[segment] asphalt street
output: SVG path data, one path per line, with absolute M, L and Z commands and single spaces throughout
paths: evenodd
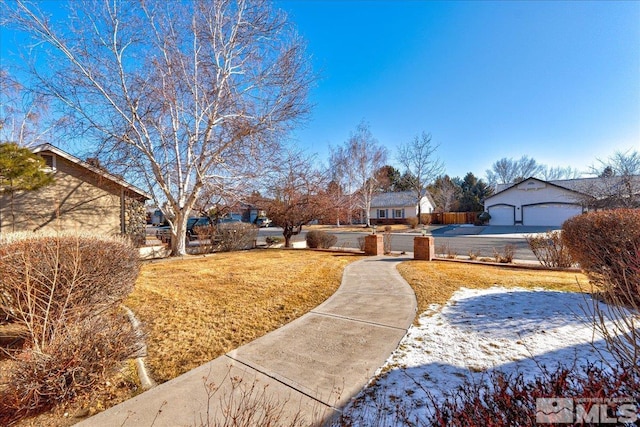
M 512 245 L 515 249 L 515 259 L 536 261 L 536 259 L 529 247 L 524 237 L 508 235 L 463 235 L 445 236 L 434 234 L 436 250 L 439 253 L 454 253 L 461 256 L 467 256 L 471 251 L 479 257 L 492 257 L 495 250 L 503 253 L 506 245 Z M 393 252 L 413 252 L 413 239 L 420 234 L 412 233 L 391 233 L 391 248 Z M 358 238 L 366 236 L 366 232 L 352 232 L 330 231 L 339 238 L 335 246 L 347 248 L 359 248 Z M 267 236 L 281 236 L 283 231 L 279 228 L 262 228 L 259 235 L 262 239 Z M 306 233 L 303 229 L 301 234 L 294 237 L 294 241 L 303 240 Z

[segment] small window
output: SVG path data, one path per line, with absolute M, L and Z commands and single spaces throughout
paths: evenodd
M 378 211 L 378 218 L 386 218 L 386 210 L 381 209 L 379 210 Z
M 404 209 L 395 209 L 394 212 L 394 218 L 403 218 L 404 216 Z
M 46 167 L 49 170 L 54 170 L 56 169 L 55 158 L 53 155 L 49 154 L 40 154 L 40 157 L 45 161 Z

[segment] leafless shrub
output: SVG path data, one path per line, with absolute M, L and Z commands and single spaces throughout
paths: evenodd
M 571 218 L 564 223 L 562 238 L 572 256 L 588 274 L 591 281 L 596 285 L 603 288 L 608 294 L 617 293 L 619 298 L 633 300 L 636 305 L 640 305 L 640 271 L 636 266 L 640 244 L 640 209 L 619 209 L 599 212 L 591 212 Z
M 365 237 L 363 236 L 357 237 L 358 247 L 360 251 L 364 251 L 365 249 Z
M 426 225 L 430 225 L 432 222 L 432 215 L 430 214 L 421 214 L 420 217 L 420 224 Z
M 436 253 L 447 258 L 451 259 L 455 259 L 458 255 L 456 251 L 450 246 L 449 242 L 437 245 L 436 249 Z
M 636 394 L 640 383 L 640 379 L 628 370 L 617 368 L 612 371 L 600 367 L 594 364 L 589 364 L 583 367 L 566 367 L 560 366 L 553 370 L 549 370 L 543 367 L 543 372 L 531 381 L 527 381 L 522 372 L 510 375 L 495 371 L 484 381 L 468 381 L 450 392 L 444 402 L 430 397 L 435 410 L 424 425 L 448 427 L 462 426 L 466 427 L 503 426 L 536 426 L 536 398 L 558 397 L 580 399 L 600 399 L 604 397 L 614 399 L 628 399 Z
M 232 377 L 228 379 L 231 385 L 231 390 L 217 397 L 219 386 L 213 383 L 205 383 L 207 398 L 207 417 L 201 420 L 197 427 L 251 427 L 256 426 L 273 427 L 277 426 L 290 427 L 300 427 L 310 425 L 303 415 L 301 410 L 290 416 L 284 411 L 289 400 L 281 400 L 272 396 L 266 384 L 261 384 L 256 380 L 247 383 L 242 377 Z M 210 413 L 214 407 L 220 407 L 220 412 Z M 214 402 L 215 398 L 219 399 L 219 405 Z
M 217 244 L 217 250 L 225 252 L 249 249 L 254 248 L 258 233 L 258 228 L 254 225 L 241 222 L 232 222 L 230 223 L 223 223 L 218 225 L 215 237 Z
M 33 347 L 25 349 L 16 355 L 16 360 L 5 384 L 0 384 L 0 425 L 9 425 L 21 419 L 47 410 L 60 403 L 70 400 L 88 390 L 95 391 L 104 386 L 106 380 L 120 362 L 137 355 L 141 348 L 142 339 L 133 329 L 123 312 L 108 311 L 101 314 L 63 325 L 58 325 L 56 334 L 47 345 L 46 352 L 36 351 Z
M 473 251 L 469 251 L 468 254 L 469 259 L 472 260 L 477 260 L 479 255 L 479 254 Z
M 608 348 L 618 364 L 634 371 L 640 376 L 640 211 L 636 209 L 620 209 L 600 212 L 593 212 L 569 219 L 563 226 L 563 239 L 572 255 L 586 272 L 594 288 L 608 305 L 604 306 L 596 303 L 584 309 L 593 321 L 594 327 L 602 333 Z
M 29 332 L 29 343 L 36 351 L 45 352 L 48 342 L 56 335 L 56 328 L 65 323 L 69 323 L 95 315 L 119 305 L 132 290 L 139 271 L 139 254 L 136 248 L 121 239 L 66 235 L 44 236 L 33 235 L 0 245 L 0 310 L 8 314 L 11 320 L 24 323 Z
M 608 349 L 618 365 L 636 373 L 640 377 L 640 305 L 626 305 L 628 300 L 621 298 L 618 293 L 605 293 L 601 294 L 607 304 L 604 308 L 596 298 L 592 299 L 592 303 L 583 305 L 583 309 L 592 322 L 594 329 L 601 333 Z
M 23 347 L 12 352 L 15 368 L 9 373 L 9 384 L 0 384 L 0 425 L 7 425 L 25 416 L 37 413 L 74 396 L 86 388 L 94 387 L 98 378 L 102 378 L 115 364 L 135 354 L 141 347 L 140 341 L 126 320 L 117 311 L 120 304 L 132 289 L 139 270 L 138 250 L 122 239 L 71 235 L 31 235 L 5 239 L 0 242 L 0 307 L 12 322 L 21 325 L 26 332 Z
M 215 251 L 218 247 L 218 242 L 216 236 L 217 231 L 217 227 L 213 225 L 208 225 L 206 226 L 202 226 L 194 227 L 194 231 L 199 244 L 196 251 L 199 253 L 211 253 Z
M 305 238 L 306 239 L 307 247 L 312 248 L 317 248 L 328 249 L 335 245 L 338 239 L 336 236 L 321 230 L 313 230 L 308 232 Z
M 514 258 L 515 248 L 512 244 L 508 244 L 504 246 L 502 253 L 496 248 L 493 249 L 495 262 L 500 263 L 512 263 Z
M 637 278 L 640 273 L 640 248 L 630 252 L 621 252 L 618 259 L 614 261 L 611 271 L 627 271 L 622 277 L 611 277 L 611 273 L 602 275 L 596 282 L 601 283 L 597 294 L 607 305 L 600 304 L 596 297 L 591 304 L 585 304 L 583 308 L 588 317 L 592 320 L 594 328 L 601 333 L 611 354 L 619 365 L 634 371 L 640 376 L 640 300 L 638 296 L 639 287 Z M 615 286 L 607 285 L 615 281 Z
M 419 224 L 419 219 L 416 217 L 411 217 L 407 219 L 407 223 L 412 229 L 416 229 Z
M 575 264 L 568 250 L 562 240 L 562 233 L 559 231 L 550 231 L 546 233 L 537 235 L 527 235 L 525 238 L 530 248 L 538 260 L 543 266 L 551 268 L 568 268 Z

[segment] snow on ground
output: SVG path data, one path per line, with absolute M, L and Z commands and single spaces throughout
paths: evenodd
M 355 420 L 380 415 L 376 409 L 380 407 L 408 409 L 420 418 L 424 418 L 431 405 L 425 391 L 440 400 L 445 392 L 453 390 L 468 378 L 477 383 L 484 374 L 497 370 L 506 373 L 521 372 L 528 380 L 540 374 L 542 365 L 552 370 L 560 364 L 571 366 L 575 361 L 579 367 L 586 362 L 613 361 L 601 338 L 587 319 L 583 308 L 592 307 L 593 301 L 587 295 L 538 289 L 532 290 L 513 288 L 495 287 L 481 290 L 460 288 L 444 306 L 434 305 L 419 317 L 419 326 L 412 326 L 396 350 L 381 369 L 375 382 L 358 396 L 357 403 L 346 410 Z

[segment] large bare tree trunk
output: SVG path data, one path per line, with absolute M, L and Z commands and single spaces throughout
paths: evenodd
M 171 240 L 171 256 L 183 256 L 187 254 L 186 248 L 188 243 L 186 239 L 186 235 L 187 227 L 188 216 L 183 213 L 185 212 L 178 212 L 175 217 L 173 221 Z

